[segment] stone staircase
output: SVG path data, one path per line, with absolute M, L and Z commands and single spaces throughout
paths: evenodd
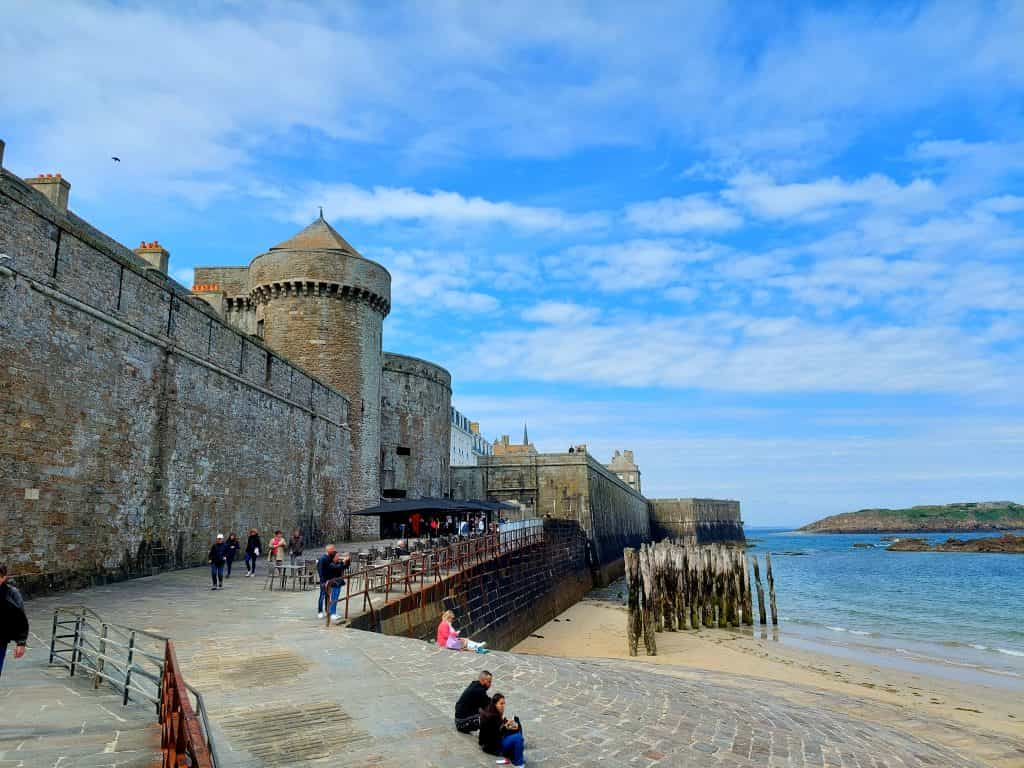
M 94 689 L 92 679 L 80 677 L 70 678 L 64 668 L 49 667 L 47 646 L 32 637 L 30 651 L 20 660 L 13 659 L 13 653 L 8 654 L 0 684 L 0 711 L 4 712 L 0 728 L 0 768 L 153 768 L 161 765 L 160 734 L 153 706 L 145 702 L 131 702 L 126 706 L 121 705 L 120 696 L 106 686 Z

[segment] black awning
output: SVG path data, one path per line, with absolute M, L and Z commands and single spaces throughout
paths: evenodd
M 455 500 L 440 498 L 423 498 L 419 499 L 406 499 L 388 502 L 353 513 L 362 516 L 382 516 L 392 514 L 432 513 L 451 513 L 484 511 L 491 512 L 503 509 L 515 509 L 513 505 L 496 502 L 469 500 Z

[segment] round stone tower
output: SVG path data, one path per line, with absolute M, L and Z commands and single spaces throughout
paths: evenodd
M 380 497 L 380 417 L 382 362 L 382 323 L 390 309 L 390 275 L 384 267 L 361 256 L 322 216 L 289 240 L 254 258 L 249 267 L 250 286 L 256 307 L 256 330 L 268 345 L 348 397 L 352 448 L 351 472 L 348 493 L 350 512 L 378 504 Z M 360 528 L 361 517 L 350 518 L 352 537 L 372 536 L 377 519 L 371 518 L 366 531 Z
M 451 392 L 451 376 L 447 370 L 431 362 L 403 355 L 385 353 L 383 364 L 381 433 L 381 494 L 386 498 L 446 497 L 450 489 Z

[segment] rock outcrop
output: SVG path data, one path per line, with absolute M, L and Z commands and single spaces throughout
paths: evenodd
M 802 527 L 800 531 L 819 533 L 871 533 L 1004 531 L 1024 529 L 1024 505 L 1006 501 L 975 502 L 928 506 L 919 506 L 903 509 L 866 509 L 827 517 Z
M 943 542 L 932 545 L 924 538 L 908 538 L 895 541 L 888 547 L 888 551 L 923 551 L 946 552 L 1001 553 L 1009 553 L 1024 554 L 1024 536 L 1016 536 L 1008 533 L 998 537 L 989 537 L 967 540 L 950 538 Z

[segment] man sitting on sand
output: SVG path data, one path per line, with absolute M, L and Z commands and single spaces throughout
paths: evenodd
M 485 670 L 480 672 L 478 679 L 471 682 L 461 695 L 455 706 L 455 728 L 462 733 L 471 733 L 478 730 L 480 726 L 480 710 L 488 706 L 490 702 L 488 691 L 492 683 L 492 675 L 489 671 Z

